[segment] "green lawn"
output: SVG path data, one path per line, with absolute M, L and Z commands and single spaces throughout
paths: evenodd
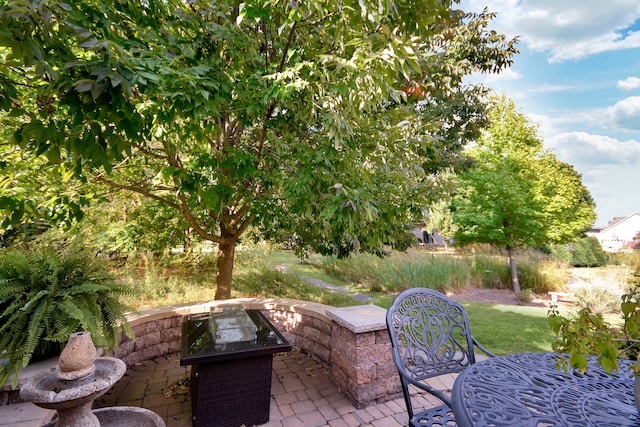
M 395 293 L 373 292 L 364 287 L 342 281 L 331 276 L 319 267 L 323 264 L 315 258 L 302 262 L 292 252 L 279 251 L 259 252 L 243 254 L 249 258 L 238 266 L 234 279 L 234 295 L 249 297 L 271 297 L 290 298 L 323 303 L 328 305 L 339 306 L 362 304 L 346 295 L 319 288 L 300 278 L 304 276 L 325 281 L 353 292 L 365 293 L 374 299 L 373 303 L 386 309 L 391 305 L 395 297 Z M 538 351 L 551 351 L 552 334 L 547 319 L 547 309 L 524 306 L 513 306 L 487 303 L 463 302 L 471 322 L 472 333 L 483 345 L 496 354 L 503 354 Z M 201 301 L 213 298 L 214 273 L 206 269 L 148 267 L 141 269 L 130 268 L 128 273 L 137 272 L 136 274 L 124 274 L 120 277 L 134 285 L 142 292 L 135 299 L 137 309 L 175 303 Z
M 552 351 L 551 344 L 553 337 L 547 317 L 548 309 L 528 306 L 516 306 L 488 303 L 462 302 L 469 316 L 473 336 L 488 349 L 498 355 L 515 353 L 545 351 Z M 273 251 L 268 258 L 268 262 L 272 267 L 277 264 L 286 265 L 289 273 L 297 275 L 303 275 L 319 279 L 363 293 L 363 289 L 356 289 L 337 279 L 328 275 L 323 271 L 315 266 L 313 260 L 309 263 L 302 263 L 291 252 Z M 392 304 L 395 295 L 383 293 L 365 292 L 376 299 L 375 304 L 386 309 Z
M 498 355 L 516 353 L 543 351 L 552 351 L 551 342 L 554 336 L 549 326 L 547 315 L 548 309 L 535 307 L 506 305 L 486 303 L 472 303 L 464 302 L 463 305 L 467 311 L 471 326 L 472 333 L 481 344 L 491 351 Z
M 529 352 L 552 351 L 551 346 L 553 335 L 549 325 L 546 308 L 507 305 L 487 303 L 469 302 L 461 302 L 467 311 L 473 336 L 485 347 L 492 352 L 498 355 Z M 377 301 L 376 304 L 387 309 L 393 301 L 393 297 L 387 297 Z

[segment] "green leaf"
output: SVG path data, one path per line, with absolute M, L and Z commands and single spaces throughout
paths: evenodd
M 598 358 L 598 361 L 601 367 L 609 374 L 613 372 L 613 371 L 617 371 L 618 367 L 617 358 L 612 358 L 603 356 Z
M 639 328 L 638 326 L 637 319 L 636 321 L 628 322 L 625 323 L 625 327 L 628 333 L 631 337 L 638 337 Z
M 627 301 L 621 303 L 621 308 L 622 312 L 625 317 L 630 315 L 632 313 L 637 309 L 637 304 L 633 302 Z
M 221 208 L 221 201 L 220 196 L 218 192 L 219 190 L 215 187 L 209 187 L 203 192 L 202 199 L 203 207 L 208 210 L 212 210 L 215 212 L 220 212 Z
M 582 354 L 571 353 L 570 356 L 570 360 L 571 366 L 575 368 L 580 370 L 583 375 L 586 370 L 588 365 L 588 361 L 586 357 Z
M 123 77 L 120 75 L 112 75 L 110 76 L 111 86 L 114 87 L 115 87 L 119 85 L 123 82 Z
M 94 86 L 95 82 L 96 81 L 84 79 L 86 80 L 80 80 L 74 83 L 73 86 L 77 92 L 86 92 L 91 91 Z
M 80 44 L 80 47 L 89 48 L 93 48 L 98 42 L 98 40 L 94 38 L 90 38 L 92 39 L 87 40 Z

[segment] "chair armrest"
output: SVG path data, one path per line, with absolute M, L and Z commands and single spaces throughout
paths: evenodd
M 473 339 L 473 344 L 483 353 L 490 357 L 496 357 L 496 355 L 491 352 L 483 346 L 474 338 Z

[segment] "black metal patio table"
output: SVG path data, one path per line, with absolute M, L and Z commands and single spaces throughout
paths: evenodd
M 281 352 L 291 351 L 291 345 L 259 310 L 231 310 L 231 318 L 224 319 L 225 323 L 234 327 L 224 330 L 212 330 L 212 314 L 206 313 L 184 316 L 182 324 L 181 353 L 180 365 L 192 365 L 191 370 L 192 421 L 194 427 L 238 427 L 242 425 L 258 425 L 268 422 L 269 416 L 273 354 Z M 250 328 L 246 328 L 244 323 L 236 321 L 238 319 L 250 323 Z M 251 329 L 246 337 L 245 329 Z M 224 325 L 221 321 L 218 326 Z
M 496 357 L 482 361 L 468 367 L 456 378 L 452 392 L 452 401 L 454 414 L 459 427 L 520 427 L 565 426 L 584 427 L 590 426 L 607 427 L 640 426 L 640 417 L 634 402 L 634 375 L 628 368 L 631 362 L 619 360 L 619 370 L 609 374 L 597 365 L 597 358 L 589 357 L 586 374 L 573 370 L 566 372 L 556 369 L 557 353 L 526 353 Z

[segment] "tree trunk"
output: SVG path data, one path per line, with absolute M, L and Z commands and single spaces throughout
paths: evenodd
M 192 229 L 188 227 L 185 231 L 184 246 L 184 252 L 185 254 L 189 254 L 191 252 L 192 248 L 192 240 L 190 236 L 191 236 Z
M 218 252 L 217 265 L 215 299 L 217 300 L 231 299 L 232 280 L 234 261 L 236 241 L 232 240 L 233 241 L 218 245 Z
M 515 250 L 512 246 L 507 246 L 507 249 L 509 257 L 510 266 L 511 274 L 513 289 L 515 294 L 519 294 L 521 292 L 520 287 L 518 276 L 516 263 L 515 256 Z

